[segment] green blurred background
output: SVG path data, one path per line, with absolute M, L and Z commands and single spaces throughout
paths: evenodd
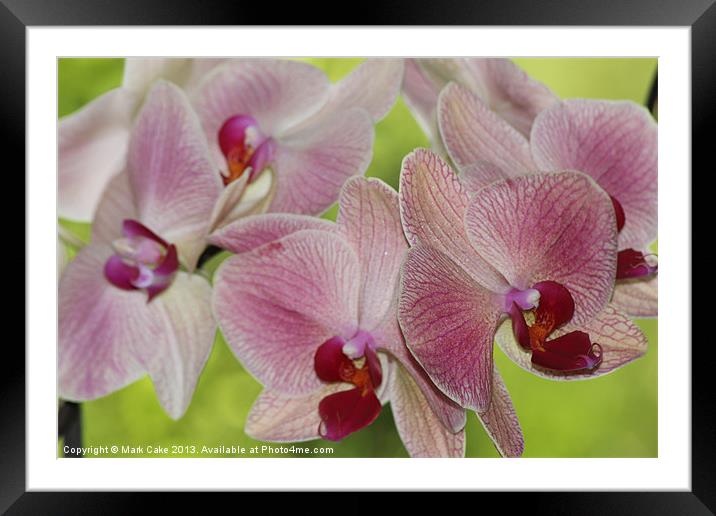
M 496 347 L 496 361 L 509 388 L 525 435 L 526 444 L 524 457 L 657 457 L 657 320 L 637 320 L 649 339 L 649 349 L 646 356 L 610 375 L 581 382 L 553 382 L 533 376 L 517 367 Z M 146 378 L 104 398 L 82 404 L 83 446 L 155 446 L 189 445 L 214 447 L 235 445 L 248 448 L 261 444 L 244 435 L 243 426 L 252 402 L 260 392 L 260 386 L 235 359 L 221 336 L 217 335 L 215 345 L 186 415 L 176 423 L 164 414 L 156 398 L 151 381 Z M 560 97 L 583 97 L 633 100 L 644 105 L 657 68 L 657 59 L 594 59 L 531 58 L 514 60 L 533 77 L 545 83 Z M 60 117 L 73 112 L 100 94 L 121 84 L 123 59 L 60 59 L 58 63 L 58 113 Z M 400 98 L 390 114 L 377 125 L 373 161 L 366 175 L 379 177 L 397 189 L 401 158 L 416 147 L 430 145 Z M 335 457 L 407 457 L 406 452 L 399 438 L 388 405 L 372 425 L 339 443 L 317 440 L 307 446 L 333 446 Z M 498 457 L 496 450 L 474 414 L 468 413 L 467 431 L 467 457 Z M 331 80 L 338 80 L 359 63 L 361 59 L 306 59 L 327 72 Z M 86 241 L 89 233 L 87 226 L 61 221 Z M 213 269 L 226 256 L 220 255 L 209 264 Z M 335 217 L 335 207 L 326 214 L 327 219 Z

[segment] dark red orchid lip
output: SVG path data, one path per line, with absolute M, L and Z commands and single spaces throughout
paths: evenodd
M 319 404 L 319 412 L 322 422 L 319 429 L 319 434 L 326 439 L 337 441 L 367 426 L 377 418 L 381 409 L 381 404 L 375 392 L 382 381 L 382 369 L 375 350 L 375 346 L 371 336 L 365 332 L 359 332 L 349 342 L 338 336 L 333 337 L 322 344 L 318 349 L 314 358 L 314 368 L 318 377 L 325 382 L 333 383 L 340 382 L 352 384 L 354 388 L 326 396 Z M 358 367 L 355 362 L 356 358 L 365 358 L 364 363 Z M 353 356 L 348 357 L 346 350 Z M 361 353 L 356 357 L 354 353 Z
M 273 159 L 276 149 L 275 141 L 261 132 L 260 127 L 256 119 L 249 115 L 235 115 L 226 120 L 220 129 L 218 134 L 219 146 L 226 160 L 228 168 L 228 174 L 222 177 L 223 183 L 227 185 L 238 179 L 248 170 L 250 175 L 248 181 L 253 181 L 267 166 Z
M 659 266 L 648 262 L 647 258 L 655 255 L 649 255 L 633 249 L 626 249 L 618 252 L 617 263 L 617 268 L 616 279 L 626 279 L 637 278 L 656 274 Z
M 167 242 L 138 221 L 130 219 L 123 221 L 122 230 L 124 237 L 115 242 L 116 253 L 107 260 L 104 267 L 104 275 L 109 282 L 118 288 L 125 290 L 146 290 L 148 297 L 148 302 L 169 287 L 179 266 L 178 255 L 176 246 Z
M 630 279 L 653 275 L 658 272 L 658 266 L 654 263 L 647 261 L 647 257 L 655 257 L 655 255 L 645 254 L 634 249 L 629 248 L 619 251 L 617 259 L 617 266 L 616 279 Z M 610 196 L 614 207 L 617 224 L 617 229 L 619 233 L 624 226 L 626 219 L 624 209 L 616 198 Z
M 524 318 L 523 309 L 514 300 L 508 310 L 512 320 L 513 332 L 518 343 L 526 350 L 531 351 L 533 364 L 542 368 L 565 373 L 596 369 L 602 361 L 602 347 L 598 344 L 592 343 L 587 333 L 580 331 L 574 331 L 556 338 L 547 339 L 553 332 L 571 320 L 574 313 L 574 301 L 568 290 L 562 285 L 553 281 L 544 281 L 536 284 L 531 288 L 539 292 L 538 306 L 531 309 L 534 315 L 534 322 L 529 326 Z M 513 293 L 512 298 L 516 297 Z

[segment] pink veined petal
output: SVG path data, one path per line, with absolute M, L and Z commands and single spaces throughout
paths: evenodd
M 211 234 L 209 241 L 212 244 L 237 254 L 250 251 L 266 243 L 274 241 L 301 230 L 311 229 L 332 232 L 337 230 L 335 224 L 326 220 L 308 216 L 287 214 L 265 214 L 249 216 L 236 221 Z
M 456 432 L 464 428 L 466 421 L 466 415 L 465 410 L 443 394 L 435 385 L 422 367 L 413 356 L 405 344 L 397 319 L 397 294 L 394 306 L 380 325 L 371 332 L 379 348 L 387 351 L 392 358 L 392 363 L 399 363 L 401 368 L 412 376 L 412 380 L 417 384 L 432 410 L 444 426 Z
M 256 440 L 275 442 L 298 442 L 316 439 L 320 438 L 319 431 L 321 420 L 318 409 L 319 404 L 323 398 L 332 394 L 353 388 L 353 386 L 343 383 L 336 383 L 321 386 L 313 392 L 299 397 L 293 397 L 270 390 L 264 390 L 254 403 L 249 413 L 244 429 L 247 435 Z
M 399 307 L 399 321 L 408 346 L 416 358 L 439 389 L 462 407 L 484 412 L 489 406 L 491 395 L 492 371 L 492 348 L 494 333 L 502 311 L 497 295 L 481 286 L 467 273 L 445 255 L 433 248 L 418 246 L 410 249 L 402 270 L 402 283 Z
M 486 412 L 476 414 L 488 434 L 502 457 L 520 457 L 524 450 L 524 436 L 508 391 L 495 365 L 493 376 L 492 389 L 492 397 L 490 405 Z
M 128 162 L 130 183 L 133 192 L 139 220 L 168 241 L 177 245 L 180 257 L 189 270 L 193 270 L 197 260 L 204 248 L 214 206 L 222 189 L 221 181 L 209 155 L 208 148 L 197 119 L 182 91 L 172 84 L 162 81 L 153 86 L 139 115 L 131 136 Z
M 631 280 L 621 280 L 616 282 L 611 303 L 616 307 L 633 317 L 648 318 L 657 317 L 658 313 L 658 275 L 654 275 L 646 278 L 638 278 Z
M 110 245 L 114 240 L 122 237 L 122 224 L 124 220 L 136 220 L 138 216 L 136 210 L 127 172 L 123 171 L 110 180 L 103 194 L 96 211 L 92 225 L 92 242 Z
M 511 177 L 503 171 L 498 166 L 486 161 L 477 161 L 461 168 L 459 175 L 461 182 L 471 195 L 475 194 L 482 188 L 494 182 Z
M 411 457 L 463 457 L 465 451 L 464 430 L 460 430 L 456 433 L 445 427 L 432 410 L 421 390 L 413 380 L 410 374 L 399 366 L 392 380 L 390 402 L 397 430 L 406 449 Z
M 442 155 L 447 153 L 438 128 L 438 100 L 441 90 L 451 81 L 461 84 L 482 97 L 487 94 L 480 74 L 474 74 L 469 59 L 429 58 L 406 60 L 403 94 L 406 102 L 423 129 L 430 138 L 434 150 Z
M 619 235 L 619 248 L 643 248 L 657 237 L 657 124 L 646 109 L 632 102 L 622 102 L 575 99 L 561 102 L 541 113 L 535 121 L 531 136 L 532 154 L 537 165 L 544 170 L 574 169 L 589 174 L 612 196 L 618 200 L 625 212 L 625 225 Z
M 275 175 L 275 194 L 268 209 L 271 212 L 287 212 L 311 215 L 317 215 L 329 208 L 338 198 L 342 186 L 351 176 L 362 175 L 370 164 L 374 135 L 373 125 L 368 113 L 361 109 L 352 109 L 319 119 L 318 123 L 308 125 L 279 139 L 272 168 Z
M 466 88 L 452 82 L 442 90 L 438 104 L 438 121 L 443 141 L 452 159 L 460 169 L 478 161 L 486 161 L 492 163 L 512 177 L 535 169 L 532 159 L 528 140 L 493 111 L 477 95 Z
M 103 269 L 107 260 L 114 253 L 108 245 L 90 244 L 81 250 L 72 262 L 68 264 L 60 280 L 58 298 L 58 359 L 59 393 L 62 398 L 78 401 L 96 399 L 115 391 L 135 381 L 145 374 L 145 370 L 137 359 L 134 350 L 136 345 L 154 346 L 153 335 L 150 331 L 154 324 L 153 312 L 147 308 L 146 294 L 138 291 L 121 290 L 108 282 L 104 277 Z
M 401 264 L 408 247 L 401 225 L 397 192 L 378 179 L 357 177 L 349 180 L 343 188 L 340 198 L 340 207 L 337 219 L 337 227 L 357 253 L 361 268 L 361 289 L 359 309 L 360 326 L 369 331 L 387 316 L 388 310 L 395 308 L 394 302 Z
M 324 73 L 312 65 L 295 61 L 268 59 L 254 59 L 224 64 L 214 69 L 202 82 L 195 97 L 195 104 L 210 143 L 217 139 L 219 129 L 228 118 L 237 115 L 250 115 L 256 119 L 264 134 L 275 137 L 314 114 L 323 106 L 329 96 L 329 82 Z
M 135 354 L 152 379 L 158 398 L 164 409 L 172 418 L 179 419 L 185 412 L 191 400 L 200 374 L 209 356 L 215 336 L 216 326 L 211 309 L 211 287 L 207 280 L 197 275 L 191 275 L 180 271 L 175 276 L 171 285 L 150 303 L 154 325 L 145 329 L 147 336 L 143 342 L 137 342 L 135 346 Z
M 419 65 L 419 60 L 413 59 L 406 59 L 402 91 L 403 97 L 410 110 L 423 130 L 428 136 L 433 146 L 440 141 L 440 137 L 437 125 L 437 118 L 436 113 L 438 97 L 441 87 L 433 82 L 425 73 Z
M 441 158 L 431 151 L 424 149 L 417 149 L 404 158 L 401 171 L 399 195 L 401 218 L 404 232 L 411 246 L 421 244 L 432 247 L 445 254 L 476 278 L 484 286 L 499 292 L 508 290 L 509 286 L 503 277 L 486 261 L 473 248 L 464 229 L 463 218 L 470 199 L 468 192 L 448 165 Z
M 108 182 L 124 168 L 131 124 L 137 99 L 129 90 L 117 88 L 97 98 L 75 113 L 62 118 L 58 125 L 58 213 L 60 217 L 82 221 L 91 221 L 104 189 Z
M 584 323 L 601 310 L 612 296 L 616 267 L 616 228 L 614 210 L 608 195 L 586 175 L 578 172 L 560 172 L 524 176 L 495 183 L 484 188 L 475 196 L 466 213 L 465 220 L 468 235 L 476 249 L 505 276 L 514 288 L 525 289 L 545 280 L 556 282 L 567 288 L 575 303 L 574 324 Z
M 528 137 L 535 117 L 542 111 L 559 100 L 544 84 L 533 79 L 509 59 L 501 59 L 490 58 L 486 59 L 468 59 L 468 66 L 483 77 L 483 81 L 487 94 L 487 101 L 490 107 L 494 111 L 522 134 Z
M 403 77 L 403 63 L 401 59 L 369 58 L 359 65 L 346 77 L 331 87 L 331 95 L 325 107 L 321 110 L 321 114 L 340 111 L 356 107 L 367 111 L 374 122 L 381 120 L 390 110 L 393 106 L 399 93 Z
M 549 371 L 532 365 L 530 352 L 523 349 L 515 341 L 508 320 L 501 325 L 496 334 L 496 341 L 504 353 L 510 357 L 516 364 L 535 375 L 554 380 L 583 380 L 593 378 L 607 374 L 619 368 L 640 357 L 646 352 L 648 343 L 646 337 L 636 324 L 624 313 L 613 305 L 609 304 L 591 320 L 582 326 L 569 324 L 555 331 L 551 337 L 555 338 L 574 331 L 582 331 L 588 334 L 591 342 L 599 344 L 602 348 L 602 363 L 595 370 L 575 373 L 561 373 L 557 371 Z
M 215 275 L 213 306 L 217 319 L 228 344 L 247 369 L 268 388 L 295 395 L 312 392 L 321 384 L 314 370 L 314 355 L 319 346 L 334 335 L 351 338 L 357 329 L 357 312 L 359 264 L 355 253 L 341 237 L 324 231 L 307 230 L 295 233 L 225 261 Z

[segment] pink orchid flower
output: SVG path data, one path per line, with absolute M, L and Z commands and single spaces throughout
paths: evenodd
M 578 170 L 589 175 L 610 195 L 614 206 L 619 233 L 619 249 L 616 286 L 612 301 L 615 306 L 633 316 L 652 317 L 658 313 L 658 287 L 656 258 L 647 249 L 657 238 L 657 125 L 646 109 L 632 102 L 577 99 L 558 102 L 540 112 L 534 120 L 529 138 L 517 131 L 470 90 L 456 84 L 450 84 L 441 92 L 438 111 L 440 128 L 443 142 L 469 188 L 474 190 L 496 179 L 553 170 Z
M 78 220 L 90 220 L 105 185 L 125 166 L 130 128 L 150 86 L 160 78 L 167 79 L 184 89 L 198 112 L 210 144 L 217 174 L 225 186 L 215 206 L 210 229 L 217 229 L 239 217 L 264 211 L 318 214 L 335 202 L 343 182 L 350 176 L 363 174 L 370 161 L 373 142 L 373 124 L 387 113 L 397 98 L 402 80 L 403 66 L 400 60 L 370 59 L 360 65 L 346 79 L 331 85 L 324 73 L 312 65 L 295 61 L 265 59 L 127 59 L 123 86 L 100 97 L 60 123 L 59 180 L 60 189 L 59 214 L 63 217 Z
M 258 59 L 228 63 L 216 68 L 204 78 L 194 98 L 194 103 L 211 146 L 226 189 L 223 213 L 215 225 L 216 229 L 242 216 L 265 211 L 317 215 L 329 208 L 337 199 L 343 183 L 351 176 L 363 174 L 371 159 L 374 134 L 373 124 L 387 114 L 397 98 L 402 80 L 403 66 L 400 60 L 370 59 L 358 66 L 349 76 L 332 86 L 321 70 L 309 64 L 295 61 Z M 239 198 L 243 200 L 238 206 L 235 200 Z
M 399 318 L 408 347 L 436 385 L 453 401 L 479 414 L 491 409 L 516 422 L 514 411 L 495 408 L 495 400 L 504 405 L 507 396 L 492 359 L 494 334 L 503 319 L 517 337 L 505 351 L 517 364 L 534 373 L 549 378 L 566 380 L 593 377 L 610 372 L 644 353 L 647 340 L 625 314 L 607 304 L 613 288 L 617 264 L 617 231 L 611 199 L 589 176 L 575 171 L 523 176 L 494 182 L 472 195 L 448 164 L 431 151 L 419 149 L 405 158 L 400 180 L 400 205 L 403 227 L 411 247 L 403 266 Z M 497 436 L 507 442 L 519 433 L 514 428 Z
M 439 94 L 449 82 L 456 82 L 473 92 L 495 112 L 521 134 L 529 136 L 533 120 L 538 113 L 559 100 L 545 85 L 531 78 L 509 59 L 495 58 L 457 58 L 445 59 L 423 58 L 406 60 L 403 93 L 406 102 L 436 149 L 443 150 L 438 127 L 437 111 Z
M 59 391 L 62 398 L 78 401 L 95 399 L 115 391 L 147 374 L 152 378 L 161 405 L 172 418 L 180 418 L 190 402 L 198 377 L 209 355 L 216 331 L 211 309 L 211 288 L 205 277 L 191 273 L 204 246 L 214 202 L 220 194 L 222 186 L 214 168 L 201 127 L 183 92 L 171 83 L 159 82 L 152 87 L 130 135 L 126 169 L 110 181 L 96 211 L 91 240 L 66 267 L 59 284 Z
M 383 403 L 390 401 L 399 435 L 412 456 L 462 456 L 464 451 L 463 427 L 465 423 L 465 411 L 441 394 L 414 360 L 405 345 L 397 321 L 397 300 L 400 264 L 408 247 L 400 223 L 397 193 L 378 179 L 353 178 L 346 183 L 341 194 L 337 223 L 294 215 L 270 214 L 244 219 L 222 231 L 223 246 L 240 254 L 224 261 L 215 278 L 213 305 L 220 328 L 238 359 L 266 387 L 251 410 L 245 431 L 254 438 L 271 441 L 300 441 L 322 437 L 337 441 L 375 421 Z
M 58 153 L 58 212 L 60 217 L 73 220 L 87 222 L 91 221 L 105 188 L 111 179 L 125 169 L 131 128 L 151 86 L 159 79 L 168 80 L 191 94 L 201 79 L 213 68 L 227 60 L 220 59 L 126 58 L 124 66 L 124 74 L 122 86 L 111 90 L 95 99 L 76 112 L 61 118 L 58 129 L 59 148 Z

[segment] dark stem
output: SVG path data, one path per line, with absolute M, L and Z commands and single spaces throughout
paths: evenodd
M 205 263 L 218 254 L 223 250 L 219 247 L 212 245 L 208 245 L 200 256 L 197 263 L 197 268 L 201 268 Z
M 80 407 L 79 403 L 64 401 L 60 407 L 58 415 L 58 434 L 64 438 L 64 444 L 70 448 L 81 448 L 82 439 L 82 435 Z M 82 455 L 65 453 L 64 457 L 77 457 Z
M 654 77 L 649 93 L 646 105 L 651 113 L 654 114 L 655 107 L 658 99 L 658 71 Z

